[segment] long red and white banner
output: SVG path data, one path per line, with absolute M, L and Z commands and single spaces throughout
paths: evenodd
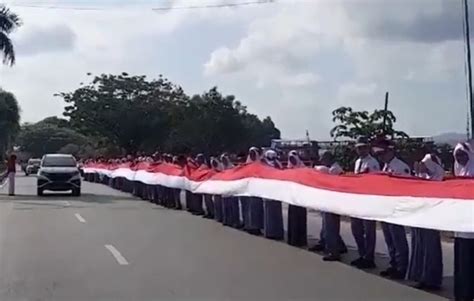
M 381 174 L 349 175 L 340 176 L 324 174 L 310 168 L 278 170 L 259 163 L 251 163 L 221 172 L 204 168 L 192 169 L 188 167 L 183 168 L 170 164 L 151 165 L 147 163 L 141 163 L 132 167 L 128 164 L 118 165 L 95 164 L 84 167 L 84 173 L 96 173 L 113 178 L 122 177 L 132 181 L 137 181 L 147 184 L 187 190 L 197 193 L 231 196 L 252 196 L 275 200 L 312 209 L 365 219 L 381 221 L 414 227 L 429 228 L 447 231 L 474 232 L 474 179 L 450 179 L 439 182 L 423 180 L 418 178 L 404 178 Z

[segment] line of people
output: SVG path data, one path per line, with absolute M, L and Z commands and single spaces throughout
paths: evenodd
M 407 279 L 414 282 L 415 287 L 427 290 L 438 290 L 442 287 L 443 270 L 442 253 L 440 232 L 436 230 L 416 228 L 406 229 L 404 226 L 387 223 L 380 223 L 390 258 L 389 267 L 380 272 L 381 276 L 396 280 Z M 282 202 L 254 197 L 243 197 L 196 194 L 186 191 L 185 204 L 186 210 L 193 214 L 216 220 L 226 226 L 241 229 L 253 235 L 261 235 L 268 239 L 285 240 Z M 414 176 L 433 181 L 442 181 L 445 175 L 441 160 L 433 153 L 429 153 L 412 168 L 396 156 L 395 144 L 387 140 L 380 141 L 373 147 L 366 139 L 360 138 L 355 146 L 358 157 L 354 167 L 354 173 L 358 174 L 378 172 L 410 177 Z M 457 233 L 455 240 L 455 298 L 462 301 L 474 299 L 474 233 Z M 182 209 L 180 198 L 181 190 L 129 181 L 124 178 L 110 178 L 103 176 L 88 174 L 87 180 L 103 183 L 141 198 L 169 208 Z M 340 215 L 322 211 L 322 224 L 319 242 L 309 250 L 324 253 L 323 261 L 339 261 L 342 255 L 347 253 L 347 248 L 340 234 Z M 375 269 L 376 221 L 351 218 L 351 230 L 356 243 L 359 257 L 350 264 L 360 269 Z M 188 164 L 198 168 L 211 168 L 218 172 L 235 167 L 228 155 L 224 154 L 219 157 L 211 157 L 208 163 L 204 155 L 199 154 L 193 160 L 185 157 L 155 154 L 151 157 L 141 157 L 138 161 L 146 161 L 150 164 L 173 163 L 183 167 Z M 304 207 L 289 205 L 288 213 L 286 242 L 292 246 L 303 247 L 307 246 L 307 213 Z M 455 177 L 474 177 L 474 151 L 469 143 L 459 143 L 453 153 L 455 164 Z M 267 150 L 263 154 L 259 148 L 253 147 L 249 149 L 246 163 L 259 162 L 278 169 L 283 168 L 275 151 Z M 328 151 L 322 154 L 318 165 L 313 167 L 320 172 L 339 175 L 345 172 L 336 161 L 333 153 Z M 305 165 L 295 150 L 288 154 L 287 168 L 303 168 Z M 411 255 L 407 237 L 407 230 L 411 233 Z M 125 160 L 133 160 L 130 156 Z

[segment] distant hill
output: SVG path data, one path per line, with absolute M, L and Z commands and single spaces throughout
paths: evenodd
M 436 143 L 440 144 L 441 143 L 445 143 L 455 146 L 458 142 L 467 140 L 466 139 L 466 134 L 456 133 L 443 133 L 432 137 L 435 142 Z

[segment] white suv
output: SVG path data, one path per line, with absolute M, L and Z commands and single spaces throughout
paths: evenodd
M 55 191 L 72 191 L 73 196 L 80 196 L 81 192 L 81 181 L 80 172 L 75 159 L 72 155 L 62 154 L 48 154 L 43 156 L 37 178 L 37 195 L 42 197 L 44 190 Z

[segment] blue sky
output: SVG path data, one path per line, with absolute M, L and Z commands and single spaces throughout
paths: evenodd
M 262 117 L 270 115 L 286 137 L 303 137 L 307 128 L 312 138 L 327 139 L 332 125 L 330 111 L 342 105 L 368 110 L 383 106 L 384 91 L 390 91 L 390 107 L 398 117 L 398 127 L 413 135 L 433 135 L 444 132 L 465 132 L 467 105 L 465 90 L 461 12 L 460 1 L 426 0 L 284 0 L 271 4 L 219 9 L 175 10 L 157 13 L 151 11 L 150 7 L 246 2 L 242 0 L 170 0 L 166 1 L 98 0 L 11 0 L 6 3 L 23 17 L 24 24 L 13 36 L 18 52 L 17 64 L 12 68 L 2 67 L 0 76 L 2 88 L 15 92 L 21 105 L 23 121 L 36 121 L 51 115 L 61 115 L 64 104 L 52 95 L 57 92 L 74 90 L 80 82 L 87 81 L 86 73 L 128 72 L 156 77 L 160 74 L 181 85 L 190 94 L 198 93 L 217 85 L 224 94 L 233 94 L 253 112 Z M 68 9 L 74 7 L 96 7 L 93 11 Z M 66 8 L 52 9 L 47 6 Z

